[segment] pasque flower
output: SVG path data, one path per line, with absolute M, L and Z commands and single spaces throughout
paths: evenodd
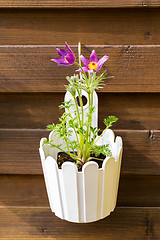
M 84 71 L 85 72 L 89 72 L 87 71 L 91 72 L 100 70 L 100 69 L 105 62 L 107 59 L 108 61 L 109 56 L 104 55 L 106 56 L 104 56 L 98 61 L 97 55 L 95 51 L 96 50 L 93 50 L 90 56 L 90 61 L 88 61 L 82 54 L 80 57 L 85 66 L 86 67 L 82 67 Z M 76 71 L 83 71 L 80 68 Z
M 61 58 L 53 59 L 50 60 L 53 61 L 57 63 L 59 64 L 57 65 L 71 65 L 75 62 L 75 58 L 74 54 L 66 42 L 65 43 L 67 50 L 56 48 L 56 49 L 58 53 Z
M 106 70 L 101 74 L 95 74 L 102 66 L 109 57 L 105 55 L 98 61 L 97 55 L 94 49 L 90 56 L 90 60 L 87 60 L 81 53 L 81 43 L 78 44 L 78 62 L 75 61 L 75 56 L 70 48 L 66 42 L 66 50 L 57 48 L 58 53 L 60 57 L 55 59 L 50 59 L 60 65 L 70 65 L 75 64 L 79 69 L 76 71 L 81 71 L 80 74 L 74 74 L 74 76 L 67 76 L 66 78 L 69 83 L 65 85 L 67 92 L 71 94 L 72 97 L 59 106 L 67 110 L 62 116 L 59 123 L 57 125 L 53 124 L 48 126 L 48 130 L 52 130 L 57 136 L 65 142 L 65 149 L 61 148 L 61 144 L 56 145 L 51 142 L 53 141 L 45 141 L 46 144 L 50 144 L 50 146 L 58 149 L 58 151 L 61 151 L 69 155 L 81 168 L 87 162 L 102 154 L 106 156 L 111 156 L 111 152 L 107 144 L 97 145 L 97 143 L 101 138 L 107 129 L 112 126 L 112 123 L 116 122 L 117 118 L 111 116 L 104 120 L 106 127 L 102 134 L 98 136 L 97 134 L 99 129 L 97 127 L 93 128 L 92 125 L 95 110 L 94 101 L 94 91 L 102 88 L 103 82 L 104 79 L 108 79 L 110 77 L 106 77 Z M 88 103 L 88 110 L 86 120 L 85 117 L 83 102 L 83 93 L 82 91 L 86 92 L 89 100 Z M 73 106 L 75 107 L 75 112 L 72 111 Z M 81 66 L 81 61 L 83 62 L 84 66 Z M 74 136 L 73 140 L 69 137 Z M 78 95 L 78 101 L 76 100 Z

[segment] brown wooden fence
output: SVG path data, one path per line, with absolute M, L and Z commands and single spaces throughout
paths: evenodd
M 0 0 L 0 135 L 0 239 L 110 239 L 115 240 L 146 239 L 160 239 L 160 26 L 160 0 L 121 0 L 117 1 L 105 0 L 81 0 L 77 1 L 55 0 L 46 1 L 42 0 L 37 1 L 31 0 Z M 44 183 L 38 150 L 40 138 L 49 134 L 45 129 L 46 125 L 53 122 L 57 122 L 61 112 L 58 108 L 64 97 L 65 74 L 73 74 L 74 68 L 59 67 L 50 61 L 56 54 L 56 46 L 63 47 L 65 40 L 77 52 L 76 44 L 81 40 L 83 53 L 88 57 L 93 47 L 97 51 L 99 58 L 106 54 L 110 56 L 104 67 L 108 68 L 108 74 L 115 78 L 107 80 L 104 88 L 98 92 L 99 102 L 99 126 L 103 129 L 103 120 L 108 114 L 117 116 L 120 120 L 114 126 L 115 133 L 122 136 L 124 143 L 124 151 L 117 208 L 109 217 L 95 223 L 87 224 L 74 224 L 63 221 L 54 216 L 50 211 Z

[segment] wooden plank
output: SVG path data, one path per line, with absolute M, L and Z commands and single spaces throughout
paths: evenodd
M 4 20 L 0 22 L 0 44 L 3 45 L 29 45 L 40 45 L 58 45 L 62 44 L 63 46 L 65 40 L 70 44 L 76 44 L 80 41 L 85 44 L 90 45 L 116 45 L 120 44 L 145 45 L 151 44 L 155 45 L 160 43 L 160 29 L 158 24 L 160 21 L 160 9 L 147 8 L 149 9 L 136 9 L 136 15 L 135 13 L 135 9 L 101 9 L 98 11 L 95 9 L 45 9 L 32 9 L 28 10 L 24 9 L 15 9 L 14 11 L 10 9 L 0 9 L 0 17 Z
M 24 206 L 28 207 L 31 206 L 48 207 L 49 205 L 45 186 L 44 179 L 42 175 L 8 175 L 2 174 L 4 175 L 0 175 L 0 207 L 4 206 Z M 120 181 L 117 206 L 138 207 L 160 207 L 160 190 L 159 186 L 160 180 L 160 176 L 147 176 L 129 175 L 121 174 Z
M 0 239 L 23 239 L 27 238 L 34 239 L 71 239 L 101 239 L 110 239 L 114 240 L 121 239 L 126 240 L 131 239 L 135 239 L 139 240 L 144 239 L 151 239 L 155 240 L 160 238 L 160 208 L 149 209 L 143 208 L 138 209 L 134 208 L 118 208 L 108 217 L 100 221 L 88 224 L 75 224 L 64 221 L 58 218 L 47 208 L 15 208 L 1 208 L 0 211 L 1 218 L 0 219 L 1 232 Z
M 74 1 L 74 2 L 70 0 L 69 1 L 63 0 L 47 0 L 49 1 L 41 0 L 37 1 L 39 2 L 32 0 L 26 0 L 28 1 L 22 0 L 24 1 L 16 0 L 12 1 L 6 0 L 8 1 L 0 0 L 0 7 L 3 8 L 5 7 L 10 8 L 57 8 L 89 8 L 93 7 L 91 8 L 117 7 L 137 7 L 154 6 L 158 6 L 160 5 L 159 0 L 142 1 L 138 0 L 121 0 L 117 2 L 113 2 L 112 0 L 107 0 L 109 1 L 102 0 L 98 1 L 94 0 L 88 1 L 90 0 L 83 1 L 85 0 Z
M 44 179 L 42 175 L 0 175 L 0 199 L 1 199 L 0 203 L 0 207 L 5 206 L 33 206 L 49 206 L 49 204 L 46 191 Z
M 34 130 L 18 129 L 10 130 L 12 129 L 5 130 L 1 129 L 0 132 L 1 137 L 0 140 L 0 173 L 7 174 L 40 174 L 42 173 L 39 154 L 38 150 L 40 138 L 48 136 L 48 132 L 44 130 Z M 152 175 L 160 175 L 160 166 L 159 162 L 160 156 L 160 131 L 158 130 L 153 131 L 141 130 L 117 130 L 114 132 L 118 135 L 122 136 L 124 144 L 124 152 L 122 162 L 122 173 L 129 174 Z
M 63 84 L 68 83 L 65 79 L 65 75 L 73 75 L 74 71 L 74 67 L 65 67 L 67 66 L 59 67 L 49 59 L 57 56 L 56 50 L 56 46 L 0 46 L 0 63 L 1 61 L 0 69 L 1 73 L 0 80 L 0 92 L 57 92 L 65 90 Z M 109 76 L 114 76 L 114 78 L 105 81 L 106 85 L 101 91 L 106 92 L 160 92 L 160 84 L 159 80 L 160 72 L 160 60 L 159 56 L 160 52 L 160 46 L 157 45 L 153 46 L 124 46 L 116 45 L 110 46 L 91 47 L 85 46 L 81 52 L 88 58 L 93 47 L 97 52 L 99 58 L 106 54 L 110 56 L 109 60 L 104 64 L 103 71 L 107 67 Z M 73 51 L 77 53 L 77 48 L 72 47 Z
M 70 0 L 69 1 L 65 0 L 47 0 L 49 1 L 41 0 L 37 1 L 39 2 L 32 0 L 22 0 L 24 1 L 16 0 L 0 0 L 0 8 L 130 8 L 137 7 L 135 8 L 154 7 L 159 7 L 160 5 L 160 1 L 158 0 L 121 0 L 117 1 L 107 0 L 108 1 L 102 0 L 97 1 L 95 0 L 84 0 L 74 1 L 74 2 Z
M 58 123 L 60 117 L 64 110 L 60 110 L 58 106 L 64 101 L 64 93 L 6 93 L 0 93 L 0 113 L 1 119 L 0 124 L 0 128 L 9 128 L 44 129 L 49 124 L 53 122 Z M 99 111 L 99 122 L 98 126 L 102 129 L 105 127 L 103 123 L 104 118 L 109 115 L 114 115 L 118 117 L 118 122 L 112 126 L 115 129 L 128 129 L 141 130 L 150 129 L 148 130 L 156 129 L 160 129 L 160 110 L 159 106 L 160 100 L 160 93 L 145 93 L 141 94 L 137 93 L 98 93 Z
M 159 207 L 160 205 L 160 190 L 159 186 L 160 180 L 160 176 L 147 176 L 129 175 L 121 174 L 119 186 L 117 207 L 118 206 L 122 206 L 135 207 L 133 206 L 140 207 Z

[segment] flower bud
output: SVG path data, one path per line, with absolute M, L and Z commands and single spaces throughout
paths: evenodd
M 73 97 L 75 97 L 76 94 L 76 90 L 72 87 L 70 87 L 70 92 Z
M 72 82 L 76 82 L 77 78 L 75 75 L 73 76 L 71 76 Z

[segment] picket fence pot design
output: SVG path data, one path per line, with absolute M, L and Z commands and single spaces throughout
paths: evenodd
M 95 161 L 86 162 L 82 168 L 82 172 L 78 172 L 76 165 L 71 162 L 66 162 L 62 164 L 62 168 L 59 169 L 56 161 L 59 150 L 53 148 L 48 144 L 43 145 L 45 138 L 41 139 L 39 149 L 44 177 L 49 200 L 51 210 L 54 212 L 57 217 L 71 222 L 82 223 L 86 223 L 96 221 L 109 215 L 115 209 L 117 198 L 122 155 L 122 141 L 121 137 L 117 136 L 116 139 L 112 130 L 108 129 L 99 140 L 96 144 L 109 144 L 109 147 L 112 153 L 112 157 L 106 157 L 102 164 L 102 168 L 98 168 L 98 165 Z M 49 136 L 49 141 L 53 141 L 54 144 L 62 144 L 61 148 L 65 147 L 65 143 L 56 137 L 52 131 Z M 97 123 L 97 118 L 95 122 L 94 127 Z M 95 104 L 97 105 L 98 98 Z

